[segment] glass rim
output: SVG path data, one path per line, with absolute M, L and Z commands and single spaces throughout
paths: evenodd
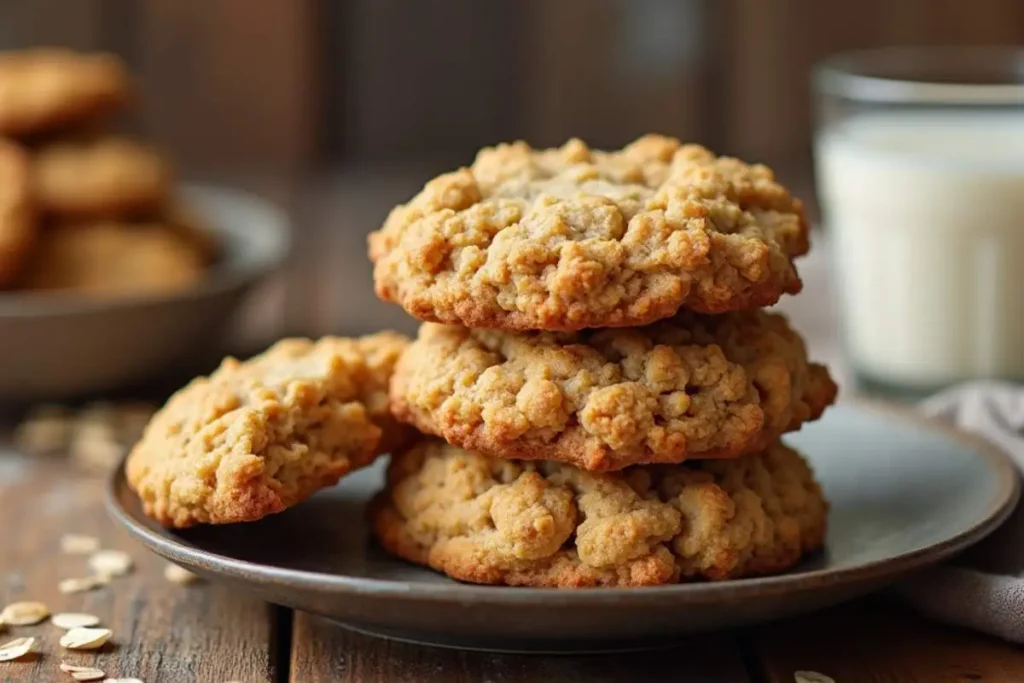
M 840 52 L 820 61 L 812 68 L 812 85 L 816 92 L 864 102 L 903 104 L 962 104 L 991 105 L 1024 104 L 1024 48 L 1011 46 L 1001 47 L 888 47 Z M 1006 77 L 1006 83 L 976 83 L 930 80 L 926 77 L 928 69 L 940 68 L 944 65 L 960 70 L 970 69 L 1002 72 Z M 923 73 L 920 79 L 884 76 L 870 73 L 872 67 L 892 67 L 900 64 Z

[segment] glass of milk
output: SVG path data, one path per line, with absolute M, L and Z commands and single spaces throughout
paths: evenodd
M 825 226 L 833 248 L 844 341 L 852 369 L 865 390 L 914 396 L 974 377 L 1024 381 L 1024 50 L 969 48 L 889 48 L 837 55 L 816 67 L 813 82 L 818 120 L 815 138 L 816 180 Z

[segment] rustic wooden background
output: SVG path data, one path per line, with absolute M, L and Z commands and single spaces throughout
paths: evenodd
M 1024 3 L 1012 0 L 487 0 L 163 0 L 5 0 L 0 5 L 0 47 L 55 44 L 115 50 L 128 58 L 140 75 L 145 105 L 135 124 L 172 148 L 188 169 L 265 169 L 281 173 L 363 162 L 458 162 L 484 143 L 519 137 L 550 145 L 576 134 L 601 145 L 617 145 L 645 130 L 657 130 L 707 142 L 717 149 L 799 170 L 809 163 L 810 110 L 807 73 L 814 61 L 839 50 L 894 44 L 1015 44 L 1024 41 Z
M 576 134 L 599 146 L 617 146 L 644 132 L 659 131 L 702 142 L 719 151 L 773 164 L 783 179 L 812 201 L 810 145 L 812 123 L 808 73 L 813 62 L 839 50 L 894 44 L 1010 44 L 1024 42 L 1024 2 L 1017 0 L 519 0 L 3 0 L 0 4 L 0 49 L 45 44 L 117 51 L 129 61 L 139 77 L 141 107 L 124 125 L 158 142 L 174 155 L 185 177 L 216 180 L 257 190 L 289 207 L 296 225 L 296 247 L 289 275 L 257 296 L 246 319 L 244 338 L 260 340 L 286 333 L 352 332 L 388 325 L 410 330 L 412 324 L 398 309 L 377 303 L 372 296 L 363 240 L 393 204 L 408 198 L 429 176 L 471 159 L 478 146 L 521 137 L 538 144 L 557 144 Z

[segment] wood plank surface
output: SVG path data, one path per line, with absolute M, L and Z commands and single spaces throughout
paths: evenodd
M 825 674 L 839 683 L 1018 683 L 1024 680 L 1024 651 L 1009 644 L 968 631 L 931 622 L 893 604 L 873 598 L 778 624 L 770 624 L 753 630 L 750 659 L 762 673 L 765 683 L 792 683 L 795 670 L 810 670 Z
M 576 656 L 519 655 L 461 651 L 408 644 L 360 635 L 309 614 L 297 613 L 294 620 L 290 680 L 296 683 L 450 683 L 458 682 L 519 683 L 543 683 L 577 681 L 584 683 L 661 683 L 750 683 L 736 642 L 728 635 L 694 638 L 673 649 L 616 655 Z
M 45 603 L 52 612 L 69 611 L 96 614 L 113 633 L 113 639 L 96 653 L 64 651 L 57 643 L 62 632 L 47 621 L 34 626 L 7 626 L 0 634 L 0 644 L 21 636 L 36 636 L 36 654 L 31 660 L 0 663 L 0 682 L 66 682 L 73 679 L 58 669 L 60 662 L 98 667 L 111 677 L 136 677 L 148 683 L 223 683 L 229 681 L 260 683 L 276 680 L 278 668 L 276 645 L 277 608 L 219 586 L 203 583 L 186 586 L 172 584 L 163 577 L 164 562 L 135 543 L 107 517 L 103 504 L 105 480 L 76 473 L 65 459 L 28 458 L 0 449 L 0 519 L 4 521 L 3 549 L 0 553 L 0 604 L 32 599 Z M 134 572 L 92 592 L 63 595 L 57 590 L 59 580 L 87 576 L 87 556 L 60 553 L 60 537 L 70 532 L 100 537 L 104 547 L 128 551 L 136 564 Z

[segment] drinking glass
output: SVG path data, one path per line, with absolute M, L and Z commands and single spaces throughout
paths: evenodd
M 1009 48 L 888 48 L 839 54 L 818 64 L 813 73 L 816 181 L 824 222 L 833 250 L 845 354 L 860 385 L 868 391 L 917 396 L 963 380 L 982 377 L 1024 381 L 1024 50 Z

